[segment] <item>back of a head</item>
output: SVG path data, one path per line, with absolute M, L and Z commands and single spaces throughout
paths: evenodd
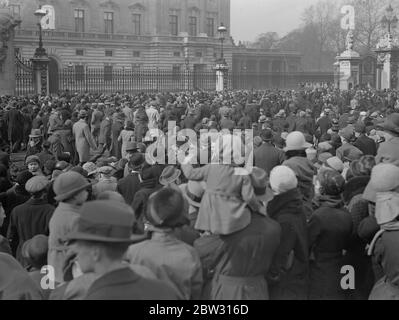
M 101 201 L 113 201 L 123 203 L 125 203 L 125 201 L 122 195 L 117 192 L 113 191 L 105 191 L 101 193 L 96 197 L 96 200 Z
M 277 195 L 282 194 L 294 189 L 298 187 L 298 180 L 293 170 L 286 166 L 277 166 L 271 171 L 270 176 L 270 185 L 273 191 Z

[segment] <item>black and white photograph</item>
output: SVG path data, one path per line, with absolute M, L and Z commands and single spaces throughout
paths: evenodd
M 249 320 L 258 311 L 264 312 L 264 304 L 257 310 L 254 301 L 306 301 L 399 300 L 399 0 L 0 0 L 0 300 L 72 300 L 133 301 L 138 318 L 190 319 L 217 316 Z

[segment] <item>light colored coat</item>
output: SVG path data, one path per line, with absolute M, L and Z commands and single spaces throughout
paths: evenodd
M 64 203 L 61 202 L 54 212 L 49 224 L 49 241 L 48 264 L 54 268 L 55 276 L 55 281 L 59 283 L 63 283 L 63 266 L 68 248 L 65 244 L 66 237 L 71 232 L 73 224 L 79 217 L 79 207 Z
M 156 275 L 158 280 L 162 280 L 174 288 L 179 292 L 179 298 L 186 300 L 198 300 L 201 295 L 203 279 L 202 276 L 202 269 L 200 259 L 198 254 L 194 248 L 178 240 L 172 235 L 168 233 L 154 232 L 151 240 L 130 246 L 127 254 L 127 258 L 131 265 L 138 265 L 147 267 Z
M 73 125 L 73 134 L 75 139 L 76 149 L 79 155 L 79 162 L 88 162 L 90 159 L 90 148 L 97 149 L 97 147 L 89 128 L 89 127 L 85 120 L 82 119 Z
M 234 167 L 227 165 L 211 164 L 200 168 L 195 169 L 190 165 L 182 165 L 182 169 L 187 179 L 195 181 L 205 181 L 207 185 L 205 193 L 202 199 L 197 221 L 195 228 L 198 230 L 209 231 L 214 234 L 223 235 L 228 235 L 243 229 L 249 225 L 251 221 L 250 209 L 246 208 L 248 204 L 252 205 L 253 209 L 257 209 L 257 203 L 249 175 L 235 175 Z
M 148 119 L 148 127 L 150 130 L 153 129 L 158 129 L 158 124 L 160 120 L 160 115 L 158 111 L 158 110 L 153 107 L 151 107 L 146 110 L 146 111 Z

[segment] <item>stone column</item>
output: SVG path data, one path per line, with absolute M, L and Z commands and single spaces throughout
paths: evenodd
M 20 21 L 15 19 L 11 16 L 7 7 L 2 7 L 4 8 L 0 8 L 0 95 L 14 95 L 16 82 L 15 79 L 15 64 L 14 35 L 14 28 L 19 25 Z
M 339 82 L 339 86 L 340 90 L 348 90 L 360 84 L 360 56 L 357 52 L 353 50 L 354 42 L 354 37 L 353 32 L 351 29 L 348 33 L 346 41 L 346 49 L 337 59 L 339 63 L 339 73 L 340 77 Z
M 380 40 L 377 46 L 377 50 L 375 51 L 377 54 L 377 63 L 379 67 L 380 72 L 376 72 L 378 76 L 377 83 L 379 82 L 379 87 L 381 90 L 388 89 L 399 89 L 399 83 L 398 79 L 399 75 L 398 73 L 399 61 L 399 39 L 393 38 L 391 34 L 388 34 Z

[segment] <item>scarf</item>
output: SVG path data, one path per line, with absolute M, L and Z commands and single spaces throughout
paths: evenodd
M 133 170 L 132 169 L 131 174 L 137 174 L 138 178 L 141 184 L 143 181 L 141 175 L 142 174 L 138 171 Z

